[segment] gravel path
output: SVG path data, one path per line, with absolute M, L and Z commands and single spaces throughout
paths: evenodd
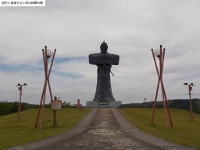
M 35 149 L 40 150 L 72 150 L 70 149 L 77 150 L 135 150 L 163 150 L 167 149 L 172 150 L 183 149 L 188 150 L 193 148 L 186 147 L 164 140 L 155 137 L 139 130 L 126 119 L 122 116 L 120 112 L 113 108 L 100 108 L 98 109 L 94 108 L 91 112 L 78 123 L 73 129 L 66 133 L 65 133 L 35 142 L 30 143 L 11 148 L 8 150 L 24 150 L 26 149 L 31 150 Z

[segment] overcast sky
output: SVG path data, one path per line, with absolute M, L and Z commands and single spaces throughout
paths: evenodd
M 55 59 L 50 77 L 50 81 L 53 94 L 59 97 L 63 100 L 75 104 L 78 98 L 84 106 L 87 101 L 93 100 L 96 88 L 97 78 L 97 66 L 88 64 L 88 54 L 100 52 L 100 45 L 104 39 L 108 45 L 108 52 L 120 55 L 120 63 L 116 66 L 112 65 L 112 71 L 115 76 L 111 76 L 111 82 L 113 94 L 116 100 L 124 103 L 129 103 L 144 102 L 145 97 L 149 102 L 154 100 L 158 77 L 156 71 L 153 60 L 151 49 L 158 50 L 161 44 L 166 50 L 163 79 L 168 100 L 169 99 L 184 99 L 189 98 L 187 89 L 182 84 L 185 82 L 191 83 L 192 82 L 196 85 L 192 91 L 192 98 L 200 98 L 200 6 L 200 0 L 195 0 L 136 0 L 46 0 L 46 7 L 0 7 L 0 32 L 1 36 L 0 45 L 0 74 L 1 78 L 0 97 L 0 101 L 19 101 L 19 92 L 15 85 L 18 83 L 27 83 L 28 85 L 23 93 L 22 101 L 29 103 L 39 104 L 43 88 L 44 76 L 42 54 L 42 49 L 46 46 L 51 50 L 57 49 Z M 50 98 L 47 96 L 46 104 L 50 102 Z M 157 100 L 162 100 L 160 96 Z

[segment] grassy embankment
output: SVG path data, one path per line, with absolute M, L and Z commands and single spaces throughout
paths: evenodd
M 53 112 L 52 110 L 51 112 L 49 108 L 46 108 L 44 112 L 43 123 L 42 129 L 35 129 L 34 127 L 38 110 L 39 109 L 34 109 L 28 110 L 21 112 L 21 122 L 17 122 L 17 113 L 9 115 L 1 116 L 0 117 L 0 149 L 6 148 L 34 141 L 41 139 L 61 133 L 68 131 L 71 128 L 84 116 L 88 113 L 90 109 L 84 108 L 79 110 L 74 108 L 64 108 L 61 110 L 57 111 L 57 121 L 58 125 L 57 127 L 53 127 Z M 40 119 L 38 122 L 38 126 L 39 128 Z
M 200 115 L 196 114 L 192 114 L 194 115 L 194 122 L 191 122 L 190 119 L 189 113 L 190 112 L 177 109 L 170 109 L 172 120 L 174 126 L 172 129 L 170 126 L 170 122 L 169 124 L 169 128 L 167 129 L 165 124 L 164 111 L 163 109 L 156 109 L 154 120 L 154 124 L 152 126 L 150 125 L 152 114 L 152 109 L 146 108 L 147 109 L 139 108 L 123 108 L 118 110 L 127 118 L 138 128 L 141 130 L 151 134 L 158 137 L 183 145 L 185 145 L 193 147 L 200 149 Z

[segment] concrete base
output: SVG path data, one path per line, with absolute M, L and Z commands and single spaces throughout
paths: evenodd
M 86 103 L 86 107 L 91 108 L 117 108 L 123 103 L 120 101 L 87 101 Z

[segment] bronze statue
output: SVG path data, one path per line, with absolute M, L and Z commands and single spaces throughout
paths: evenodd
M 92 64 L 97 65 L 98 69 L 97 70 L 97 81 L 96 92 L 93 101 L 115 101 L 115 98 L 113 97 L 111 85 L 110 78 L 110 73 L 114 76 L 111 70 L 112 65 L 118 65 L 119 63 L 119 55 L 113 54 L 108 53 L 107 50 L 108 49 L 107 42 L 106 44 L 104 40 L 100 47 L 101 51 L 100 53 L 96 53 L 92 54 L 89 55 L 89 63 Z

